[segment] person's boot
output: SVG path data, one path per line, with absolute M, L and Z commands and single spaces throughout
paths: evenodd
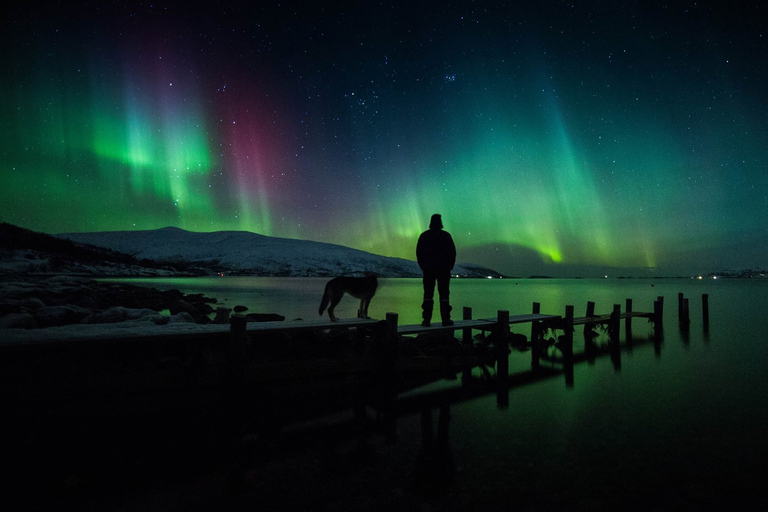
M 433 309 L 433 300 L 424 300 L 422 304 L 422 316 L 423 320 L 421 325 L 428 328 L 430 325 Z
M 451 326 L 455 323 L 451 320 L 450 315 L 452 308 L 449 303 L 441 301 L 440 306 L 440 312 L 443 326 Z

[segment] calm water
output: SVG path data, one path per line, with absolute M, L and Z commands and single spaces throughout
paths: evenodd
M 569 508 L 575 510 L 606 510 L 612 507 L 667 510 L 698 509 L 706 505 L 743 508 L 765 504 L 764 486 L 768 456 L 768 344 L 767 335 L 768 280 L 453 280 L 452 301 L 458 319 L 462 306 L 472 306 L 475 318 L 495 316 L 497 309 L 508 309 L 512 314 L 529 312 L 533 301 L 540 302 L 543 313 L 562 314 L 566 304 L 574 304 L 577 316 L 583 314 L 588 300 L 596 301 L 598 313 L 608 313 L 612 305 L 632 297 L 635 311 L 651 311 L 656 296 L 665 297 L 664 338 L 659 354 L 649 342 L 622 353 L 620 370 L 606 357 L 575 366 L 573 388 L 566 387 L 562 376 L 511 390 L 508 408 L 498 409 L 495 396 L 489 395 L 451 407 L 450 448 L 456 474 L 449 494 L 459 501 L 468 494 L 480 508 L 494 504 L 518 505 L 528 509 Z M 299 278 L 225 278 L 149 280 L 156 288 L 177 288 L 186 292 L 203 292 L 231 306 L 242 304 L 255 312 L 276 312 L 291 318 L 315 318 L 325 279 Z M 382 319 L 387 311 L 398 312 L 402 324 L 419 322 L 420 280 L 382 280 L 369 313 Z M 417 453 L 420 436 L 420 418 L 410 417 L 398 421 L 398 450 Z M 681 292 L 690 299 L 691 323 L 689 335 L 682 335 L 677 320 L 677 294 Z M 512 353 L 511 372 L 529 368 L 528 353 Z M 707 333 L 702 326 L 701 294 L 709 294 L 710 325 Z M 645 321 L 634 320 L 634 337 L 648 340 L 652 329 Z M 337 310 L 338 317 L 355 316 L 355 300 L 346 297 Z M 456 385 L 448 381 L 435 386 Z

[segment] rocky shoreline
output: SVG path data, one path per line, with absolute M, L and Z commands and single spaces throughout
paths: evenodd
M 103 282 L 90 278 L 67 276 L 31 277 L 22 281 L 17 279 L 3 279 L 0 283 L 0 328 L 32 329 L 77 324 L 103 324 L 130 321 L 145 321 L 160 325 L 179 322 L 205 324 L 212 322 L 210 315 L 215 312 L 214 306 L 218 300 L 199 294 L 185 294 L 177 290 L 162 291 L 153 288 L 123 283 Z

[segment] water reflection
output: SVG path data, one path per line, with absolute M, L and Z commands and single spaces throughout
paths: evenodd
M 668 298 L 666 325 L 646 326 L 636 319 L 618 345 L 612 345 L 609 334 L 597 328 L 589 338 L 576 330 L 573 365 L 569 367 L 555 343 L 538 372 L 530 371 L 532 349 L 510 352 L 508 379 L 495 381 L 495 368 L 488 365 L 486 374 L 477 369 L 461 380 L 439 382 L 363 407 L 355 427 L 340 421 L 330 437 L 327 428 L 288 425 L 258 439 L 268 447 L 257 450 L 262 456 L 248 468 L 252 504 L 273 496 L 276 503 L 295 505 L 300 493 L 313 494 L 315 509 L 351 510 L 361 503 L 342 496 L 364 496 L 379 509 L 410 509 L 403 505 L 418 488 L 444 489 L 443 509 L 449 500 L 459 510 L 464 495 L 479 502 L 478 509 L 506 495 L 509 503 L 521 509 L 577 509 L 604 510 L 628 508 L 664 510 L 704 507 L 711 499 L 718 505 L 737 495 L 744 503 L 765 503 L 761 477 L 768 446 L 762 427 L 766 424 L 768 388 L 763 367 L 768 345 L 761 342 L 766 328 L 764 306 L 768 296 L 766 282 L 733 283 L 663 282 L 652 287 L 645 281 L 606 282 L 599 291 L 592 282 L 526 283 L 500 294 L 501 281 L 479 288 L 457 303 L 476 305 L 477 317 L 491 316 L 504 299 L 514 313 L 530 310 L 530 301 L 544 298 L 542 311 L 561 312 L 562 301 L 594 298 L 603 306 L 632 295 L 639 310 L 662 294 Z M 675 325 L 675 295 L 681 289 L 691 296 L 688 334 Z M 702 290 L 714 296 L 711 324 L 702 322 L 698 297 Z M 442 458 L 452 463 L 453 470 L 444 474 L 421 471 Z M 440 436 L 440 412 L 444 407 L 449 414 L 444 437 Z M 426 442 L 424 410 L 430 410 L 431 442 Z M 385 287 L 376 310 L 380 312 L 390 308 Z M 409 288 L 404 281 L 388 289 L 408 296 Z M 505 481 L 500 495 L 487 482 Z M 275 404 L 276 413 L 295 407 L 291 404 Z M 428 483 L 423 474 L 436 476 L 439 483 Z M 563 332 L 548 333 L 556 342 Z M 447 445 L 447 455 L 434 451 Z
M 374 395 L 358 394 L 353 416 L 347 421 L 338 421 L 330 424 L 319 420 L 315 425 L 304 423 L 298 428 L 290 427 L 274 437 L 293 454 L 298 448 L 298 438 L 302 439 L 306 450 L 319 453 L 325 469 L 333 475 L 352 479 L 362 471 L 372 471 L 385 476 L 397 459 L 401 481 L 398 488 L 405 495 L 411 493 L 436 506 L 457 491 L 457 486 L 466 485 L 461 479 L 468 477 L 457 468 L 462 466 L 461 460 L 471 455 L 466 450 L 466 439 L 462 440 L 463 449 L 457 450 L 453 439 L 453 411 L 476 403 L 484 397 L 495 398 L 497 409 L 509 410 L 511 396 L 529 387 L 536 387 L 545 382 L 561 380 L 565 389 L 574 390 L 580 386 L 573 369 L 583 363 L 594 365 L 600 360 L 609 361 L 615 372 L 621 371 L 621 357 L 631 350 L 642 355 L 641 348 L 652 345 L 658 358 L 661 353 L 661 339 L 655 336 L 636 336 L 623 342 L 603 332 L 592 332 L 570 355 L 562 342 L 551 346 L 539 369 L 513 370 L 507 375 L 502 375 L 494 368 L 459 374 L 461 378 L 444 380 L 405 393 L 391 392 L 376 388 Z M 508 353 L 511 368 L 519 368 L 518 360 L 531 357 L 530 351 L 516 347 Z M 513 420 L 509 423 L 510 435 L 515 436 L 517 422 L 527 420 L 519 416 L 519 411 L 513 411 Z M 274 408 L 270 414 L 279 414 L 279 408 Z M 417 444 L 412 443 L 414 436 L 419 440 Z M 547 408 L 548 404 L 543 402 L 540 407 Z M 592 347 L 588 354 L 584 349 Z
M 421 415 L 422 443 L 414 474 L 416 487 L 428 498 L 444 495 L 454 483 L 455 469 L 449 438 L 450 408 L 446 405 L 439 405 L 438 410 L 438 420 L 437 431 L 433 432 L 432 409 L 428 407 L 422 410 Z

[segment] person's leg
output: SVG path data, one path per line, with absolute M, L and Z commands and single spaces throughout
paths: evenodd
M 453 321 L 451 320 L 450 315 L 452 308 L 450 305 L 449 294 L 450 273 L 447 272 L 438 276 L 437 281 L 438 292 L 440 299 L 440 311 L 442 323 L 444 325 L 453 325 Z
M 422 316 L 423 320 L 422 325 L 426 327 L 430 325 L 433 309 L 434 299 L 433 301 L 436 278 L 433 274 L 425 271 L 423 277 L 423 286 L 424 292 L 422 306 Z

